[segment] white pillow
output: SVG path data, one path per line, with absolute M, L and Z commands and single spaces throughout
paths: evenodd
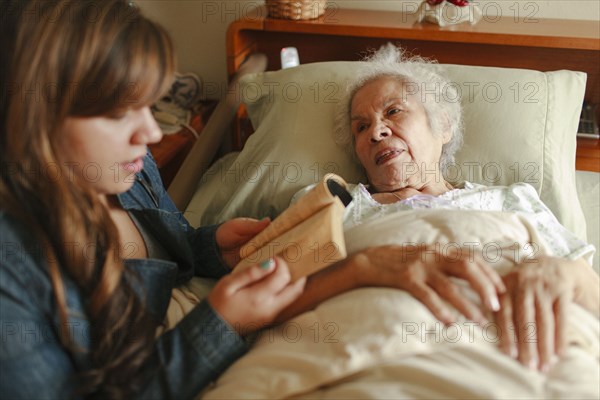
M 580 200 L 587 225 L 587 240 L 596 247 L 597 252 L 600 250 L 600 173 L 588 171 L 577 171 L 576 176 L 578 195 Z M 592 266 L 596 272 L 600 274 L 600 258 L 598 253 L 596 253 L 593 259 Z
M 220 222 L 237 216 L 274 217 L 287 207 L 293 194 L 306 185 L 317 182 L 326 173 L 335 172 L 350 182 L 366 182 L 362 169 L 333 140 L 334 112 L 347 84 L 365 64 L 361 62 L 326 62 L 303 65 L 289 69 L 250 75 L 242 78 L 240 90 L 251 120 L 256 129 L 237 158 L 226 165 L 222 163 L 209 171 L 185 214 L 194 225 Z M 434 64 L 428 67 L 440 70 L 461 93 L 460 99 L 464 108 L 465 131 L 463 148 L 457 153 L 456 164 L 450 171 L 454 181 L 464 180 L 489 185 L 508 185 L 518 180 L 532 184 L 563 225 L 580 237 L 585 238 L 585 220 L 577 195 L 575 183 L 576 132 L 587 78 L 584 73 L 568 71 L 544 72 L 530 70 Z M 210 185 L 211 191 L 201 189 Z M 196 205 L 201 197 L 202 205 Z

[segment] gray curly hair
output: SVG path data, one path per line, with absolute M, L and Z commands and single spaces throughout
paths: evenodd
M 443 145 L 440 161 L 440 171 L 445 175 L 447 166 L 454 163 L 454 155 L 461 146 L 463 137 L 462 109 L 455 85 L 435 71 L 432 67 L 436 62 L 421 57 L 408 55 L 405 50 L 389 43 L 365 58 L 365 65 L 353 81 L 349 83 L 336 112 L 334 136 L 336 143 L 342 147 L 358 161 L 354 148 L 354 137 L 351 131 L 351 123 L 350 118 L 352 101 L 357 91 L 370 82 L 382 77 L 396 77 L 400 80 L 414 84 L 416 90 L 420 92 L 422 101 L 432 133 L 440 135 L 449 127 L 452 136 L 449 142 Z M 432 86 L 434 90 L 433 102 L 429 96 Z M 423 88 L 427 88 L 427 93 L 422 92 Z

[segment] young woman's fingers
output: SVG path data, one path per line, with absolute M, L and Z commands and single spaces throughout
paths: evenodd
M 217 243 L 222 247 L 231 247 L 243 244 L 256 235 L 268 226 L 270 222 L 269 218 L 265 218 L 261 220 L 257 220 L 252 218 L 236 218 L 225 222 L 217 229 L 216 234 Z
M 232 293 L 238 291 L 248 286 L 255 284 L 276 271 L 278 267 L 274 259 L 269 259 L 239 272 L 235 272 L 222 279 L 226 281 L 227 292 Z
M 236 225 L 237 231 L 237 235 L 242 238 L 252 237 L 259 233 L 267 227 L 270 223 L 270 218 L 264 218 L 260 220 L 249 218 L 240 218 L 239 224 Z
M 252 289 L 258 290 L 267 293 L 276 294 L 282 290 L 290 283 L 291 277 L 287 263 L 281 257 L 276 257 L 272 260 L 276 263 L 276 267 L 272 274 L 259 281 L 252 285 Z
M 294 301 L 303 293 L 306 281 L 306 278 L 301 278 L 288 285 L 280 291 L 277 295 L 277 302 L 280 308 L 278 309 L 282 310 L 292 303 Z

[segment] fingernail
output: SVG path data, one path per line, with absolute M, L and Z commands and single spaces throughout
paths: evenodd
M 500 310 L 500 305 L 497 297 L 491 297 L 488 302 L 491 309 L 491 310 L 495 312 Z
M 440 316 L 442 320 L 445 324 L 450 324 L 456 322 L 455 314 L 449 311 L 442 311 Z
M 550 369 L 550 365 L 546 363 L 541 366 L 540 371 L 543 373 L 548 373 Z
M 527 367 L 532 370 L 537 370 L 538 364 L 537 360 L 534 357 L 532 360 L 531 358 L 527 364 Z
M 275 261 L 272 259 L 270 258 L 264 261 L 259 264 L 259 267 L 264 270 L 268 270 L 275 266 Z

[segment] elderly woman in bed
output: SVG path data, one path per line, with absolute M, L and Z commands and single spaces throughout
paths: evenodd
M 581 256 L 594 251 L 561 226 L 529 185 L 517 184 L 504 188 L 489 188 L 468 183 L 457 189 L 445 180 L 442 173 L 461 144 L 461 107 L 452 95 L 441 96 L 440 88 L 451 90 L 452 86 L 439 75 L 423 67 L 423 59 L 404 59 L 402 51 L 390 46 L 381 50 L 372 57 L 370 67 L 350 88 L 347 102 L 338 119 L 337 140 L 350 148 L 363 166 L 370 186 L 358 185 L 352 188 L 353 201 L 346 213 L 345 229 L 350 228 L 373 216 L 414 208 L 442 208 L 524 212 L 532 219 L 557 257 L 541 257 L 534 263 L 522 264 L 501 278 L 483 259 L 461 259 L 456 262 L 431 262 L 435 257 L 406 256 L 400 246 L 388 246 L 368 249 L 321 273 L 310 279 L 304 297 L 288 311 L 302 305 L 313 305 L 335 293 L 357 286 L 394 286 L 406 290 L 429 307 L 436 317 L 445 322 L 452 322 L 454 317 L 442 298 L 472 320 L 484 322 L 483 313 L 462 295 L 449 276 L 466 279 L 478 293 L 488 309 L 494 311 L 496 320 L 503 332 L 515 331 L 516 335 L 502 335 L 500 347 L 527 366 L 544 370 L 548 368 L 554 355 L 565 348 L 565 312 L 568 302 L 575 301 L 594 313 L 599 314 L 599 280 L 592 268 Z M 423 249 L 429 253 L 435 249 Z

